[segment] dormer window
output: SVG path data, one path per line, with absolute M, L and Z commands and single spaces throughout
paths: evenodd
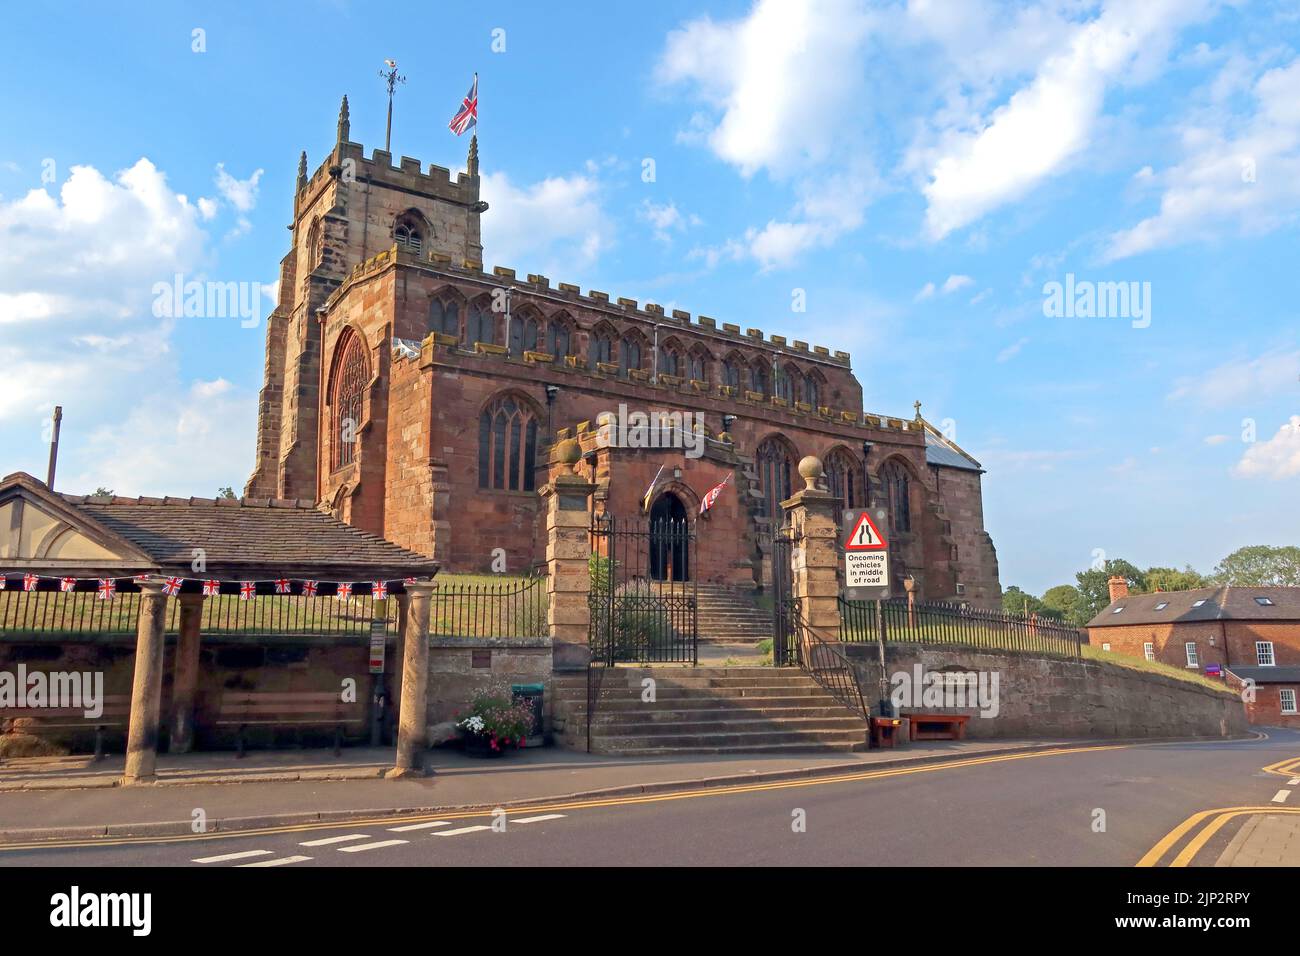
M 1192 606 L 1194 608 L 1198 608 L 1202 606 L 1206 603 L 1206 599 L 1201 599 L 1194 602 Z
M 1274 602 L 1270 598 L 1262 596 L 1256 596 L 1254 599 L 1257 604 L 1261 606 L 1273 606 Z
M 1155 611 L 1159 611 L 1164 609 L 1168 606 L 1168 602 L 1159 602 L 1154 608 Z

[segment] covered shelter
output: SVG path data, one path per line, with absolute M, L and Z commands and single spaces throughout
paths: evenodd
M 14 473 L 0 480 L 0 583 L 8 594 L 0 618 L 0 638 L 22 631 L 94 629 L 124 612 L 134 615 L 135 647 L 124 784 L 152 780 L 160 731 L 167 598 L 177 597 L 179 627 L 172 685 L 173 744 L 185 749 L 192 741 L 194 698 L 200 663 L 200 636 L 205 602 L 214 599 L 238 609 L 265 596 L 260 613 L 310 629 L 312 599 L 368 594 L 384 616 L 378 631 L 382 641 L 390 596 L 396 600 L 402 657 L 395 776 L 418 772 L 426 725 L 429 603 L 437 562 L 345 523 L 306 500 L 80 496 L 55 493 L 27 473 Z

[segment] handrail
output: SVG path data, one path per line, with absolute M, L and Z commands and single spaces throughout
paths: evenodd
M 856 670 L 845 654 L 836 647 L 839 641 L 828 639 L 818 634 L 802 615 L 801 610 L 796 607 L 792 613 L 804 645 L 799 664 L 807 673 L 830 694 L 851 710 L 859 711 L 869 723 L 871 714 L 862 695 Z

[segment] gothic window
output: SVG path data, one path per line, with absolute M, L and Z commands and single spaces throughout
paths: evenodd
M 911 532 L 910 476 L 906 468 L 894 459 L 886 463 L 881 470 L 881 479 L 886 493 L 890 511 L 893 530 L 897 532 Z
M 639 339 L 630 335 L 622 339 L 620 346 L 620 371 L 625 377 L 629 369 L 642 369 L 642 348 Z
M 815 409 L 819 407 L 821 399 L 819 382 L 815 376 L 810 374 L 804 379 L 804 396 L 803 400 Z
M 512 396 L 507 395 L 498 399 L 485 408 L 480 419 L 478 460 L 479 486 L 486 489 L 521 491 L 535 491 L 535 473 L 538 426 L 537 420 L 531 409 Z
M 766 440 L 758 447 L 756 457 L 761 497 L 761 513 L 779 523 L 781 519 L 780 502 L 790 497 L 792 493 L 792 476 L 794 472 L 794 452 L 786 442 L 774 437 Z
M 569 325 L 561 318 L 553 318 L 548 323 L 546 333 L 546 352 L 556 358 L 570 355 L 572 335 Z
M 529 312 L 511 316 L 510 347 L 510 354 L 515 357 L 521 357 L 524 351 L 537 351 L 539 335 L 539 324 Z
M 658 372 L 673 376 L 683 375 L 684 365 L 680 355 L 680 349 L 675 340 L 669 340 L 660 347 L 658 362 Z
M 749 389 L 758 393 L 767 394 L 767 370 L 761 361 L 752 366 L 749 371 Z
M 735 357 L 731 356 L 724 360 L 723 367 L 723 384 L 735 388 L 739 388 L 741 383 L 741 378 L 740 367 Z
M 708 371 L 708 355 L 701 349 L 695 349 L 689 355 L 687 361 L 687 377 L 699 381 L 707 381 Z
M 428 332 L 438 332 L 460 338 L 460 316 L 459 305 L 453 301 L 445 302 L 436 298 L 430 301 Z
M 828 489 L 835 496 L 837 509 L 860 507 L 866 505 L 861 493 L 862 487 L 860 470 L 849 453 L 842 449 L 835 449 L 826 458 L 825 467 Z
M 306 245 L 308 270 L 313 270 L 320 264 L 323 254 L 322 228 L 318 217 L 312 223 L 308 232 Z
M 472 347 L 473 343 L 480 342 L 487 344 L 497 344 L 495 314 L 482 304 L 472 304 L 468 307 L 466 322 L 467 331 L 466 340 L 467 344 Z
M 394 227 L 394 238 L 398 246 L 404 250 L 417 254 L 421 252 L 423 244 L 423 237 L 420 225 L 414 217 L 407 215 L 399 218 Z
M 597 363 L 612 364 L 614 351 L 613 339 L 609 333 L 603 330 L 598 330 L 592 334 L 589 344 L 589 356 L 590 366 L 594 369 Z
M 793 368 L 777 368 L 774 389 L 774 394 L 792 404 L 794 400 L 794 381 L 798 374 Z
M 344 332 L 335 352 L 337 357 L 331 391 L 332 418 L 331 427 L 331 448 L 332 468 L 335 470 L 355 462 L 363 411 L 364 390 L 369 379 L 368 361 L 364 341 L 350 329 Z

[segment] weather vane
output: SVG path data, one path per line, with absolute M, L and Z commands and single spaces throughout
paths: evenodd
M 406 77 L 399 75 L 396 61 L 390 58 L 384 61 L 387 69 L 379 71 L 379 76 L 386 79 L 388 95 L 388 108 L 385 147 L 385 151 L 391 153 L 391 132 L 393 101 L 395 88 L 398 83 L 406 84 Z

